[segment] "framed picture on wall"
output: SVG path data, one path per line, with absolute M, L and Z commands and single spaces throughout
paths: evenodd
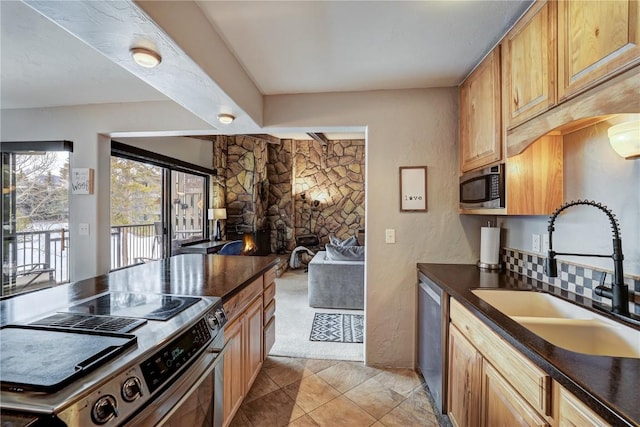
M 400 212 L 427 212 L 427 183 L 426 166 L 407 166 L 399 168 L 400 186 Z

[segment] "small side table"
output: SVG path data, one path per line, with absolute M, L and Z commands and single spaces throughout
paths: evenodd
M 179 254 L 213 254 L 218 252 L 226 243 L 231 242 L 228 240 L 223 240 L 219 241 L 207 241 L 198 243 L 191 245 L 182 246 L 179 250 Z

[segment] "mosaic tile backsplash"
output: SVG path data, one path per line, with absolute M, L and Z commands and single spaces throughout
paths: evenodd
M 537 280 L 546 283 L 551 286 L 610 306 L 610 301 L 595 294 L 594 289 L 601 284 L 604 275 L 604 286 L 611 286 L 613 272 L 575 264 L 562 260 L 558 260 L 558 277 L 550 278 L 544 272 L 544 264 L 546 257 L 521 251 L 517 249 L 503 248 L 502 253 L 502 258 L 506 269 Z M 640 277 L 625 275 L 625 283 L 629 286 L 630 296 L 630 312 L 640 315 Z

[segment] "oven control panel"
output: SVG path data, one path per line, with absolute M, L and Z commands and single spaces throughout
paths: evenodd
M 211 340 L 212 336 L 206 320 L 202 318 L 198 323 L 163 348 L 147 359 L 140 365 L 146 384 L 151 394 L 176 372 L 198 354 L 201 349 Z

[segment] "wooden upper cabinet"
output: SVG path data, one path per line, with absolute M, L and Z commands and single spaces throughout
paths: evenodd
M 502 159 L 501 116 L 500 58 L 499 47 L 496 47 L 463 83 L 460 88 L 460 162 L 461 172 L 469 171 L 489 164 Z
M 558 1 L 558 74 L 559 78 L 558 91 L 559 100 L 567 98 L 599 83 L 605 79 L 633 66 L 640 63 L 640 10 L 637 0 L 579 1 L 575 0 L 567 1 Z
M 556 59 L 556 1 L 542 1 L 535 4 L 519 21 L 516 25 L 505 37 L 502 43 L 503 85 L 503 107 L 506 127 L 509 129 L 551 108 L 555 103 Z

